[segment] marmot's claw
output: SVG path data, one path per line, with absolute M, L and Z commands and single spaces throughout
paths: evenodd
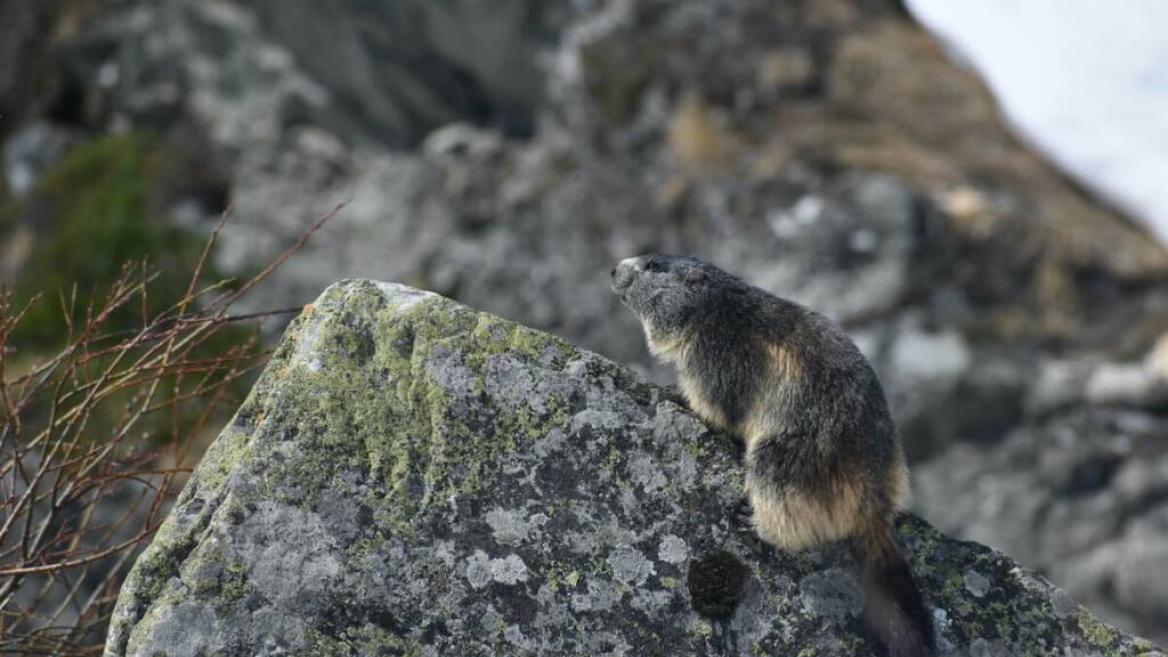
M 737 524 L 753 527 L 753 511 L 748 498 L 742 497 L 734 508 L 733 513 Z

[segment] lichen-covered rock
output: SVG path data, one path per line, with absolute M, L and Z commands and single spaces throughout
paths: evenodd
M 397 285 L 352 280 L 332 287 L 292 325 L 264 375 L 190 480 L 167 520 L 123 587 L 106 648 L 106 655 L 817 655 L 878 655 L 858 615 L 861 602 L 852 562 L 842 546 L 792 555 L 760 542 L 734 511 L 741 497 L 737 450 L 731 438 L 708 431 L 671 393 L 650 385 L 615 363 L 554 338 L 428 293 Z M 949 540 L 919 520 L 905 518 L 899 532 L 935 616 L 944 653 L 967 655 L 1159 655 L 1155 646 L 1111 629 L 1041 578 L 986 547 Z
M 1006 551 L 1048 575 L 1102 615 L 1128 627 L 1143 627 L 1153 640 L 1168 641 L 1168 591 L 1158 574 L 1168 562 L 1168 444 L 1168 416 L 1146 408 L 1079 404 L 1017 428 L 993 451 L 982 455 L 970 445 L 956 445 L 941 456 L 916 468 L 919 510 L 942 529 L 959 537 L 982 541 Z

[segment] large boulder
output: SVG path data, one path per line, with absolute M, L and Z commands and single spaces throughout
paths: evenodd
M 671 393 L 649 384 L 622 366 L 548 335 L 402 285 L 350 280 L 331 287 L 290 326 L 269 366 L 231 423 L 216 440 L 122 589 L 105 655 L 284 655 L 876 655 L 878 648 L 863 627 L 854 566 L 842 545 L 790 555 L 761 542 L 734 511 L 742 495 L 737 449 L 731 438 L 710 431 Z M 901 541 L 932 609 L 944 654 L 1162 655 L 1153 645 L 1110 628 L 1042 578 L 987 547 L 948 539 L 919 519 L 905 517 L 899 527 Z

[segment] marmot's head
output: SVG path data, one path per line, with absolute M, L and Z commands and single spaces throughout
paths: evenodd
M 729 291 L 747 288 L 742 281 L 710 264 L 689 256 L 663 255 L 657 254 L 624 259 L 612 271 L 612 288 L 626 305 L 639 317 L 645 330 L 651 350 L 658 355 L 669 356 L 695 321 L 701 321 L 712 310 L 725 306 L 721 302 Z

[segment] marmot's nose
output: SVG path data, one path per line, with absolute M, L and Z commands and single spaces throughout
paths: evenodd
M 619 293 L 627 289 L 632 283 L 637 274 L 641 269 L 640 262 L 640 258 L 629 258 L 619 262 L 615 268 L 611 271 L 613 289 Z
M 641 256 L 622 259 L 613 270 L 615 276 L 616 275 L 622 272 L 639 272 L 643 271 L 645 257 Z

